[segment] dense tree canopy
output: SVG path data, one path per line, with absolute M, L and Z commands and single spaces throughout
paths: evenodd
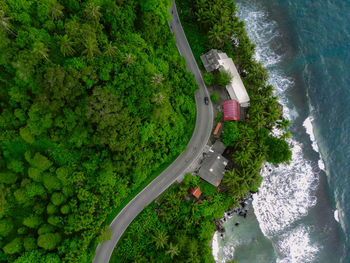
M 228 195 L 224 194 L 218 193 L 216 188 L 206 183 L 202 182 L 204 200 L 200 203 L 192 196 L 187 191 L 189 187 L 197 186 L 200 181 L 199 177 L 188 174 L 181 185 L 174 185 L 170 188 L 155 202 L 145 208 L 132 223 L 127 230 L 118 244 L 110 261 L 111 263 L 124 262 L 181 262 L 215 263 L 209 244 L 215 229 L 214 219 L 224 216 L 225 209 L 232 205 L 232 200 Z
M 237 122 L 233 122 L 227 121 L 224 124 L 224 125 L 222 133 L 222 142 L 227 146 L 232 146 L 237 139 L 239 139 L 239 131 Z
M 268 161 L 276 165 L 280 163 L 288 163 L 291 159 L 292 155 L 287 142 L 286 141 L 275 137 L 269 136 L 266 141 L 266 142 L 268 146 L 268 151 L 267 156 L 268 154 L 267 161 Z
M 102 240 L 109 237 L 106 228 L 108 214 L 120 206 L 123 200 L 134 193 L 142 183 L 149 179 L 160 166 L 176 157 L 184 148 L 191 135 L 195 121 L 194 91 L 196 87 L 193 77 L 186 72 L 184 60 L 177 51 L 174 39 L 167 24 L 171 1 L 107 0 L 90 0 L 86 1 L 70 0 L 0 0 L 0 201 L 0 262 L 91 262 L 97 239 Z

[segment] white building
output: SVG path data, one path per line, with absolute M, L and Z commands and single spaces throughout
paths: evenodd
M 231 99 L 235 100 L 239 103 L 239 107 L 246 108 L 249 106 L 250 99 L 238 72 L 234 64 L 232 59 L 230 58 L 224 53 L 215 49 L 213 49 L 208 52 L 200 57 L 207 72 L 210 72 L 216 70 L 224 70 L 230 74 L 232 78 L 230 83 L 225 87 Z

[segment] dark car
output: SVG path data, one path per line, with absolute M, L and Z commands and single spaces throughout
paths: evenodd
M 204 99 L 205 104 L 208 105 L 209 103 L 209 99 L 210 98 L 206 97 Z

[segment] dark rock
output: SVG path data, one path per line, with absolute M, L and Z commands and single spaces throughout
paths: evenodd
M 235 226 L 239 226 L 239 225 L 238 221 L 236 224 L 235 222 Z

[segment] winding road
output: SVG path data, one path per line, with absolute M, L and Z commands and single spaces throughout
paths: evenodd
M 187 146 L 187 150 L 182 153 L 175 161 L 126 205 L 123 209 L 114 219 L 110 225 L 111 233 L 111 240 L 107 241 L 97 246 L 96 253 L 93 263 L 107 263 L 109 260 L 118 241 L 129 225 L 140 212 L 180 177 L 184 175 L 189 166 L 200 156 L 209 139 L 213 124 L 213 111 L 212 104 L 205 105 L 204 101 L 204 97 L 209 95 L 201 74 L 190 47 L 180 22 L 174 1 L 170 9 L 172 18 L 169 22 L 169 26 L 175 37 L 177 47 L 181 55 L 185 58 L 186 62 L 187 70 L 193 74 L 200 89 L 196 91 L 195 95 L 197 112 L 195 129 L 190 141 Z

